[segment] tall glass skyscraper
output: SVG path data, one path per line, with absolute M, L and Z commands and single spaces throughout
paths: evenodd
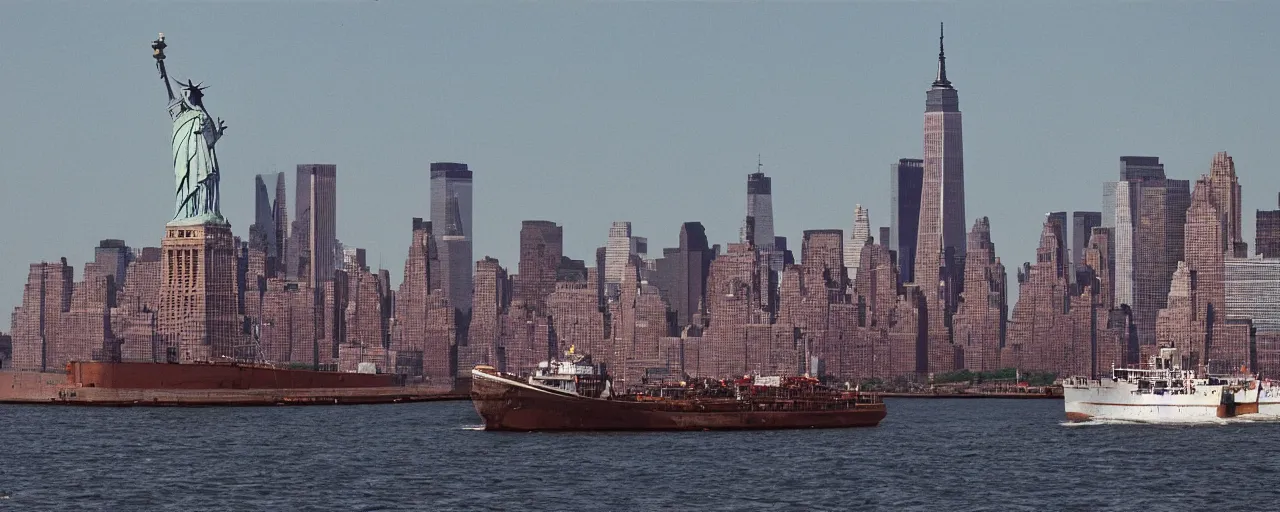
M 890 166 L 891 196 L 891 220 L 888 240 L 883 240 L 891 249 L 896 251 L 901 283 L 913 282 L 915 260 L 920 214 L 920 205 L 923 180 L 923 159 L 900 159 L 897 163 Z
M 471 311 L 473 286 L 472 227 L 472 190 L 473 174 L 465 163 L 435 162 L 430 165 L 430 218 L 433 228 L 433 236 L 441 254 L 440 260 L 444 267 L 442 274 L 442 286 L 451 304 L 464 313 Z

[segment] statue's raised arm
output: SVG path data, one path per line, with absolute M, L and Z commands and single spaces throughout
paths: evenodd
M 169 101 L 172 102 L 175 98 L 171 85 L 169 81 L 164 63 L 165 56 L 164 49 L 166 48 L 165 37 L 163 33 L 159 33 L 159 38 L 152 42 L 153 56 L 156 61 L 156 66 L 165 85 Z

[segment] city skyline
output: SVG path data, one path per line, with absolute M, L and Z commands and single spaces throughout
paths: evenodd
M 802 231 L 825 228 L 842 229 L 848 237 L 853 203 L 860 203 L 869 210 L 873 236 L 878 227 L 889 225 L 887 177 L 880 170 L 886 162 L 919 157 L 919 96 L 922 85 L 933 72 L 930 65 L 934 51 L 906 51 L 933 46 L 930 24 L 918 23 L 922 30 L 912 36 L 894 35 L 893 42 L 902 47 L 901 53 L 887 52 L 882 57 L 906 61 L 905 68 L 913 70 L 900 88 L 871 94 L 848 93 L 842 100 L 850 102 L 880 101 L 911 106 L 893 109 L 892 117 L 861 121 L 845 132 L 815 128 L 802 133 L 824 141 L 846 138 L 877 123 L 891 126 L 915 124 L 914 132 L 893 129 L 894 149 L 878 149 L 875 155 L 832 159 L 838 165 L 826 167 L 849 186 L 819 187 L 808 176 L 810 157 L 797 158 L 791 150 L 773 151 L 767 142 L 741 152 L 713 148 L 692 153 L 712 156 L 721 163 L 701 177 L 715 184 L 699 190 L 703 201 L 686 201 L 676 192 L 673 200 L 690 208 L 664 208 L 657 200 L 670 192 L 659 185 L 631 181 L 622 158 L 570 166 L 579 169 L 605 169 L 597 172 L 604 181 L 621 180 L 629 187 L 651 197 L 647 207 L 636 205 L 626 197 L 618 197 L 610 214 L 596 210 L 582 188 L 566 196 L 556 194 L 554 185 L 580 180 L 580 172 L 557 178 L 544 177 L 546 198 L 536 198 L 539 203 L 562 203 L 563 207 L 579 214 L 555 215 L 544 206 L 521 208 L 519 202 L 493 200 L 500 189 L 510 187 L 513 174 L 526 171 L 516 166 L 494 165 L 489 149 L 479 146 L 469 151 L 427 151 L 427 161 L 464 161 L 476 167 L 477 237 L 473 260 L 489 254 L 498 258 L 510 269 L 515 256 L 521 219 L 546 219 L 564 227 L 565 256 L 591 261 L 594 248 L 604 244 L 611 221 L 631 221 L 635 232 L 647 236 L 656 247 L 675 247 L 682 222 L 701 221 L 712 244 L 732 242 L 741 218 L 741 175 L 751 173 L 755 153 L 764 153 L 764 171 L 773 179 L 774 215 L 777 221 L 776 235 L 787 237 L 793 251 L 800 247 Z M 425 163 L 409 169 L 408 175 L 379 181 L 381 167 L 348 158 L 326 158 L 322 150 L 314 157 L 301 156 L 293 162 L 253 163 L 245 141 L 258 129 L 243 113 L 245 101 L 262 101 L 253 98 L 258 92 L 221 72 L 208 71 L 206 76 L 217 77 L 211 85 L 232 93 L 217 96 L 218 112 L 241 111 L 228 117 L 236 120 L 224 161 L 224 210 L 238 236 L 248 239 L 248 226 L 254 222 L 253 197 L 248 188 L 254 174 L 280 170 L 308 161 L 330 162 L 346 170 L 340 182 L 338 202 L 341 213 L 336 237 L 348 247 L 369 248 L 369 262 L 391 270 L 394 277 L 405 248 L 402 232 L 409 216 L 428 217 L 429 205 L 425 199 L 428 179 Z M 1249 143 L 1203 141 L 1170 151 L 1144 150 L 1151 143 L 1136 135 L 1133 143 L 1116 142 L 1121 149 L 1111 154 L 1107 148 L 1083 145 L 1076 150 L 1089 156 L 1085 160 L 1097 162 L 1063 188 L 1072 189 L 1076 180 L 1086 192 L 1077 198 L 1040 206 L 1047 198 L 1059 195 L 1034 190 L 1028 194 L 1005 194 L 1000 202 L 970 198 L 964 224 L 966 231 L 976 217 L 992 217 L 992 236 L 1006 264 L 1033 260 L 1037 215 L 1045 210 L 1100 211 L 1098 184 L 1114 176 L 1114 162 L 1119 155 L 1141 154 L 1161 157 L 1171 178 L 1193 180 L 1206 170 L 1208 156 L 1225 148 L 1238 162 L 1245 187 L 1242 239 L 1253 242 L 1253 209 L 1273 209 L 1276 185 L 1265 171 L 1266 151 L 1249 150 Z M 46 231 L 55 227 L 63 231 L 57 240 L 23 239 L 17 231 L 19 249 L 6 249 L 5 267 L 0 270 L 0 304 L 11 308 L 17 303 L 24 266 L 30 261 L 54 261 L 64 255 L 76 266 L 90 258 L 92 245 L 105 238 L 122 239 L 134 247 L 157 246 L 161 232 L 144 216 L 123 215 L 134 206 L 121 206 L 65 229 L 63 223 L 30 222 L 33 228 Z M 996 94 L 982 78 L 981 68 L 993 66 L 992 55 L 972 50 L 977 25 L 953 20 L 970 16 L 946 16 L 953 36 L 948 39 L 951 80 L 964 84 L 969 132 L 988 133 L 996 122 L 1026 129 L 1031 125 L 992 119 L 984 110 Z M 989 155 L 1008 146 L 979 136 L 979 142 L 970 139 L 967 149 L 969 189 L 994 185 L 992 178 L 999 175 Z M 365 205 L 378 202 L 379 195 L 369 191 L 410 188 L 420 201 L 406 206 L 412 215 L 393 215 Z M 44 198 L 48 187 L 21 173 L 9 189 Z M 9 192 L 3 200 L 8 218 L 28 218 L 29 202 Z M 128 144 L 116 151 L 152 155 L 144 161 L 163 160 L 163 149 L 153 143 Z M 148 202 L 142 187 L 124 187 L 131 190 L 121 198 L 126 202 Z M 125 184 L 135 173 L 150 181 L 155 172 L 135 172 L 115 175 Z M 1034 174 L 1038 181 L 1052 182 L 1058 172 Z M 850 71 L 827 63 L 820 67 L 834 74 Z M 100 177 L 90 177 L 83 181 L 101 188 Z M 503 143 L 489 146 L 498 153 L 513 144 Z M 158 203 L 141 209 L 164 210 L 163 201 L 150 201 Z M 547 147 L 561 152 L 575 146 L 567 144 Z M 1167 137 L 1174 141 L 1163 144 L 1181 146 L 1177 137 Z M 841 201 L 824 200 L 837 192 Z M 153 127 L 155 119 L 138 117 Z M 643 91 L 636 91 L 632 97 L 644 99 Z M 751 113 L 745 105 L 739 106 L 743 115 Z M 1151 108 L 1143 103 L 1134 103 L 1134 108 Z M 984 156 L 975 165 L 975 151 Z M 485 204 L 511 207 L 494 207 L 485 212 Z M 1264 104 L 1254 116 L 1267 112 Z M 214 67 L 230 65 L 222 59 Z M 500 215 L 504 220 L 493 222 L 493 215 Z M 1237 115 L 1232 121 L 1246 124 Z M 814 215 L 815 209 L 831 211 Z M 38 122 L 32 131 L 40 134 Z M 822 74 L 808 80 L 822 80 Z M 300 204 L 294 196 L 288 202 Z M 107 168 L 117 166 L 112 159 Z M 840 188 L 829 192 L 821 188 Z M 467 101 L 463 98 L 443 101 Z M 56 165 L 54 159 L 44 165 Z

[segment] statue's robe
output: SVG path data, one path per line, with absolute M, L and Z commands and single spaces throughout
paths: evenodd
M 175 180 L 175 220 L 218 214 L 217 193 L 218 167 L 214 147 L 219 135 L 217 129 L 204 109 L 191 107 L 185 100 L 180 100 L 171 109 L 173 121 L 172 151 Z

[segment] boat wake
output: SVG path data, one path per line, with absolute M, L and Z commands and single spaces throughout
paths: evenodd
M 1227 425 L 1229 420 L 1217 418 L 1198 420 L 1134 420 L 1099 418 L 1077 422 L 1065 421 L 1060 424 L 1065 427 L 1086 427 L 1103 426 L 1126 425 L 1173 425 L 1188 426 L 1199 425 L 1203 426 L 1214 425 Z
M 460 427 L 461 430 L 478 431 L 483 431 L 485 427 L 482 423 L 478 425 L 464 425 Z
M 1223 420 L 1228 423 L 1271 423 L 1280 422 L 1280 416 L 1275 415 L 1257 414 L 1247 414 Z
M 1134 420 L 1099 418 L 1078 422 L 1064 421 L 1059 425 L 1072 428 L 1121 425 L 1165 425 L 1188 426 L 1219 426 L 1235 424 L 1266 423 L 1280 422 L 1280 416 L 1256 414 L 1249 414 L 1230 418 L 1219 418 L 1188 420 Z

